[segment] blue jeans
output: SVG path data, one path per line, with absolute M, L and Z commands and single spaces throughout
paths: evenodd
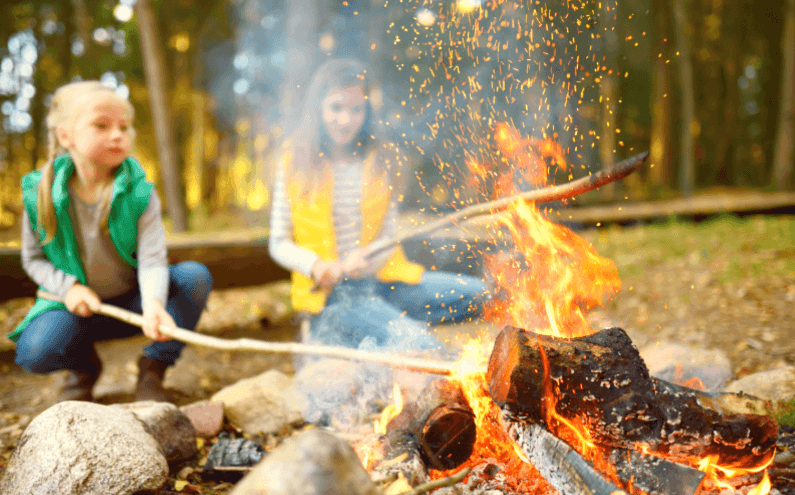
M 330 293 L 323 311 L 311 320 L 311 338 L 327 344 L 354 348 L 375 346 L 403 350 L 439 349 L 439 344 L 428 332 L 428 325 L 459 321 L 479 315 L 488 293 L 484 284 L 474 277 L 440 272 L 426 272 L 419 284 L 383 283 L 371 278 L 342 280 Z
M 93 344 L 98 341 L 134 336 L 142 333 L 140 328 L 107 316 L 97 315 L 86 318 L 80 317 L 66 310 L 57 309 L 45 312 L 32 320 L 22 333 L 16 344 L 16 363 L 32 373 L 46 373 L 63 369 L 89 369 L 96 359 Z M 204 308 L 213 283 L 211 274 L 205 266 L 196 262 L 188 261 L 169 267 L 169 293 L 166 309 L 179 328 L 194 329 Z M 164 342 L 153 342 L 142 350 L 146 357 L 172 365 L 180 355 L 185 343 L 174 340 Z M 137 289 L 128 293 L 103 302 L 138 313 L 142 313 L 141 294 Z

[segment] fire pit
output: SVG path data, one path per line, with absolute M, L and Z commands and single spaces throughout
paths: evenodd
M 386 427 L 375 451 L 381 462 L 403 457 L 425 467 L 436 479 L 450 475 L 467 465 L 482 482 L 498 486 L 494 475 L 501 472 L 499 488 L 515 493 L 547 493 L 551 487 L 563 494 L 606 494 L 616 493 L 681 495 L 719 493 L 721 489 L 760 482 L 756 493 L 764 493 L 767 477 L 761 472 L 772 462 L 778 437 L 777 423 L 768 416 L 766 403 L 744 395 L 704 393 L 651 377 L 639 354 L 626 333 L 619 328 L 606 329 L 588 336 L 569 339 L 546 336 L 508 326 L 497 337 L 486 372 L 433 381 L 411 404 L 385 412 Z

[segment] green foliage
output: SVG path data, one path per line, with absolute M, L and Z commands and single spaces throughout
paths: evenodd
M 795 399 L 791 399 L 790 401 L 780 403 L 777 411 L 776 418 L 780 425 L 785 425 L 791 427 L 795 427 Z
M 718 281 L 724 284 L 732 283 L 745 278 L 760 279 L 795 271 L 795 216 L 764 216 L 742 218 L 731 215 L 724 215 L 708 221 L 698 223 L 677 219 L 670 219 L 663 223 L 628 228 L 614 227 L 585 232 L 584 236 L 590 241 L 601 255 L 616 261 L 622 279 L 633 279 L 642 275 L 647 266 L 685 258 L 709 266 Z

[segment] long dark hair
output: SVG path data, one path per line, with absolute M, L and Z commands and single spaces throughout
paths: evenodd
M 330 59 L 321 65 L 314 74 L 308 86 L 299 125 L 288 140 L 293 153 L 292 172 L 297 175 L 303 183 L 305 189 L 315 187 L 323 177 L 330 158 L 330 139 L 326 132 L 322 117 L 322 102 L 330 90 L 354 86 L 362 88 L 365 98 L 365 118 L 357 135 L 346 147 L 345 152 L 363 159 L 375 153 L 375 173 L 387 174 L 391 160 L 380 155 L 383 149 L 380 128 L 377 122 L 377 112 L 371 97 L 374 85 L 364 65 L 353 59 Z

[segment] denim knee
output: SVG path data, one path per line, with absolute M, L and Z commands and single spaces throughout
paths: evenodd
M 194 261 L 186 261 L 171 267 L 170 278 L 177 286 L 181 290 L 193 300 L 202 303 L 208 298 L 213 286 L 213 278 L 206 266 L 201 263 Z

